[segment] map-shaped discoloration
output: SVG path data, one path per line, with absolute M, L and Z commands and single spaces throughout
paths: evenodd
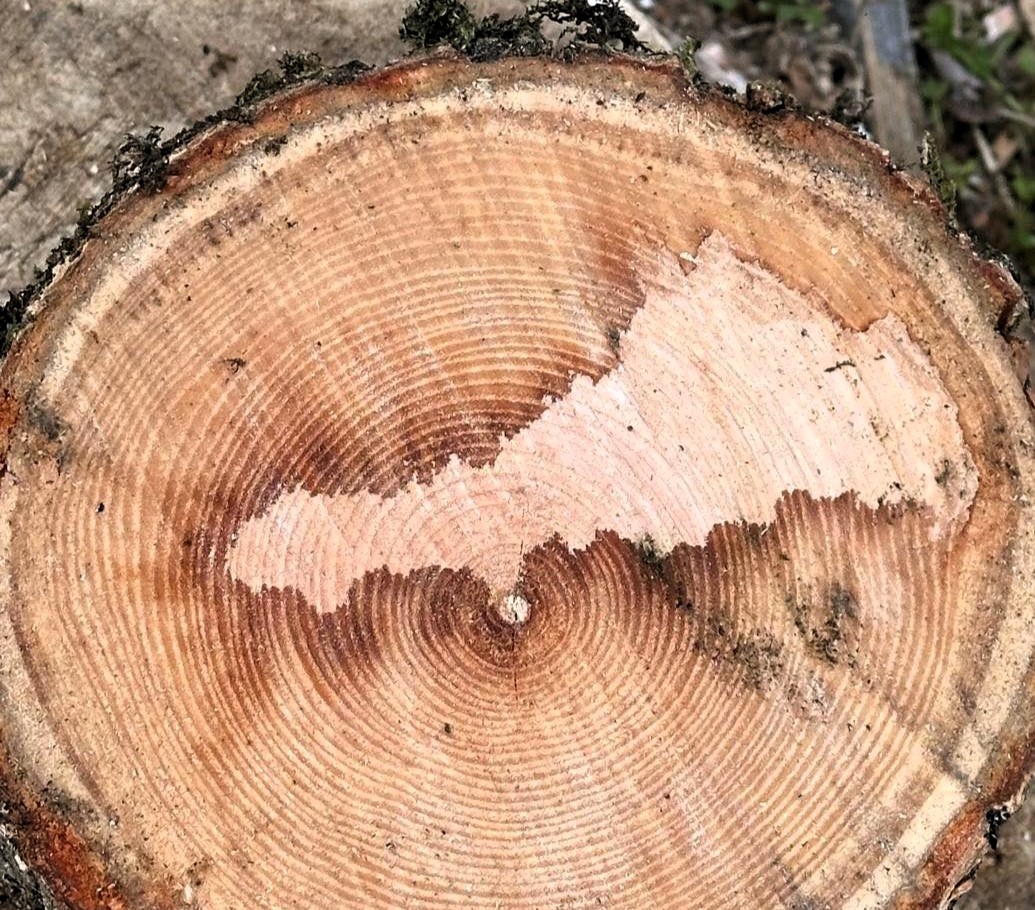
M 493 464 L 474 467 L 455 457 L 428 483 L 412 482 L 394 494 L 314 495 L 300 487 L 282 494 L 268 510 L 244 523 L 228 556 L 229 573 L 255 589 L 294 587 L 321 611 L 331 611 L 345 601 L 355 580 L 380 567 L 403 574 L 425 566 L 472 569 L 502 595 L 517 582 L 524 553 L 556 535 L 573 550 L 587 546 L 599 531 L 610 530 L 631 541 L 650 537 L 659 549 L 703 542 L 711 528 L 728 521 L 769 522 L 784 491 L 801 490 L 818 499 L 853 491 L 869 506 L 906 500 L 932 508 L 935 534 L 942 534 L 966 513 L 978 484 L 952 404 L 932 366 L 897 318 L 886 316 L 861 333 L 847 329 L 761 267 L 742 261 L 723 238 L 712 234 L 693 259 L 660 252 L 644 304 L 621 339 L 620 365 L 597 381 L 579 375 L 564 398 L 551 402 L 540 418 L 505 442 Z

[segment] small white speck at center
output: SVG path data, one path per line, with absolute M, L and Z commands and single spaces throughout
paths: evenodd
M 527 621 L 530 610 L 529 602 L 522 596 L 517 594 L 510 594 L 505 597 L 502 603 L 500 611 L 502 617 L 505 621 L 515 625 L 523 623 Z

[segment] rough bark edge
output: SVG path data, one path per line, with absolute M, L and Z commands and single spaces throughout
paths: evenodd
M 281 72 L 264 71 L 253 78 L 232 105 L 193 124 L 163 142 L 156 127 L 143 136 L 128 136 L 112 164 L 112 188 L 81 216 L 74 234 L 63 239 L 25 290 L 12 295 L 0 318 L 0 380 L 8 375 L 25 347 L 31 348 L 44 327 L 26 331 L 50 310 L 44 295 L 64 274 L 84 260 L 88 241 L 132 214 L 133 204 L 161 194 L 171 178 L 203 179 L 212 165 L 236 147 L 234 137 L 265 143 L 265 151 L 276 154 L 293 111 L 323 86 L 352 86 L 372 97 L 428 96 L 452 85 L 467 84 L 472 67 L 490 60 L 515 70 L 523 57 L 570 68 L 598 64 L 652 75 L 671 100 L 712 109 L 749 130 L 769 130 L 790 148 L 805 152 L 845 173 L 860 175 L 880 185 L 939 242 L 984 301 L 991 325 L 1011 345 L 1026 344 L 1015 333 L 1035 316 L 1035 303 L 1027 299 L 1007 257 L 980 247 L 959 228 L 930 178 L 919 178 L 902 170 L 885 150 L 835 119 L 813 113 L 771 86 L 752 84 L 744 96 L 702 82 L 685 56 L 658 55 L 637 44 L 619 54 L 610 43 L 578 40 L 530 52 L 522 30 L 516 42 L 495 44 L 490 55 L 468 54 L 469 45 L 440 40 L 452 50 L 422 55 L 374 69 L 359 61 L 326 67 L 315 54 L 287 54 L 280 60 Z M 158 909 L 184 906 L 172 883 L 158 891 L 156 882 L 145 890 L 109 881 L 103 856 L 82 840 L 44 793 L 39 796 L 28 789 L 21 771 L 0 741 L 0 806 L 7 825 L 0 825 L 0 886 L 12 880 L 18 889 L 15 910 L 125 910 L 142 897 Z M 983 791 L 965 805 L 931 846 L 912 883 L 897 892 L 889 906 L 905 910 L 927 910 L 952 905 L 996 843 L 999 825 L 1019 803 L 1035 764 L 1035 674 L 1029 673 L 1028 688 L 1016 698 L 1019 733 L 1002 741 Z M 6 470 L 7 435 L 18 413 L 4 391 L 0 407 L 0 477 Z M 57 899 L 45 882 L 55 879 L 63 890 Z M 515 20 L 503 20 L 503 35 Z M 18 844 L 28 862 L 19 863 Z

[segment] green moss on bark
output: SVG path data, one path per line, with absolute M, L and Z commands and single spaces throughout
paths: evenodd
M 554 52 L 565 54 L 582 47 L 619 49 L 625 51 L 647 51 L 635 34 L 638 27 L 615 0 L 594 3 L 589 0 L 543 0 L 530 6 L 522 15 L 504 19 L 495 14 L 478 22 L 463 0 L 418 0 L 408 9 L 400 28 L 400 36 L 418 50 L 448 46 L 476 60 L 497 59 L 504 56 L 535 56 Z M 548 22 L 561 27 L 557 40 L 549 40 L 542 29 Z

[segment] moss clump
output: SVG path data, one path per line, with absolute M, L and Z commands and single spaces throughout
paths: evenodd
M 700 43 L 696 38 L 689 37 L 684 40 L 676 49 L 675 53 L 686 74 L 692 79 L 698 77 L 698 68 L 696 62 L 695 56 L 700 47 Z
M 128 135 L 116 153 L 112 164 L 113 184 L 136 184 L 147 190 L 155 191 L 164 187 L 168 163 L 168 156 L 164 151 L 161 139 L 162 127 L 153 126 L 142 136 Z M 84 217 L 82 210 L 79 219 Z
M 408 9 L 400 28 L 400 36 L 418 50 L 448 46 L 477 60 L 495 59 L 505 56 L 532 56 L 546 54 L 559 49 L 564 52 L 582 47 L 617 48 L 624 50 L 647 50 L 634 34 L 638 27 L 615 0 L 594 3 L 589 0 L 543 0 L 529 7 L 523 14 L 507 19 L 494 15 L 478 22 L 463 0 L 419 0 Z M 548 22 L 561 26 L 560 34 L 555 42 L 545 37 L 542 27 Z
M 423 49 L 446 45 L 464 51 L 474 38 L 477 30 L 477 23 L 473 14 L 461 0 L 418 0 L 405 14 L 399 29 L 400 37 L 415 48 Z
M 243 90 L 238 95 L 235 100 L 235 105 L 241 107 L 251 105 L 263 99 L 280 88 L 283 82 L 283 77 L 272 70 L 268 69 L 256 74 L 251 78 Z
M 552 43 L 542 34 L 541 21 L 535 21 L 526 16 L 504 19 L 495 14 L 481 22 L 465 52 L 473 59 L 480 61 L 496 60 L 506 56 L 528 57 L 549 54 L 552 49 Z
M 616 0 L 595 3 L 590 0 L 548 0 L 530 8 L 529 15 L 563 24 L 566 34 L 571 35 L 575 44 L 597 47 L 620 47 L 625 50 L 646 50 L 645 46 L 634 36 L 639 27 L 624 11 Z
M 921 149 L 921 165 L 935 193 L 945 209 L 951 220 L 955 221 L 957 209 L 957 191 L 955 181 L 951 179 L 946 170 L 937 146 L 932 140 L 930 134 L 925 134 Z
M 306 81 L 321 81 L 334 84 L 350 81 L 370 67 L 357 61 L 353 61 L 338 67 L 325 67 L 318 54 L 311 52 L 292 53 L 287 51 L 279 60 L 279 72 L 269 69 L 256 74 L 236 98 L 233 106 L 221 114 L 228 114 L 227 119 L 242 120 L 247 119 L 247 110 L 277 92 Z
M 284 80 L 296 81 L 312 77 L 321 73 L 324 68 L 320 56 L 314 52 L 308 52 L 294 53 L 288 52 L 281 56 L 279 63 Z

